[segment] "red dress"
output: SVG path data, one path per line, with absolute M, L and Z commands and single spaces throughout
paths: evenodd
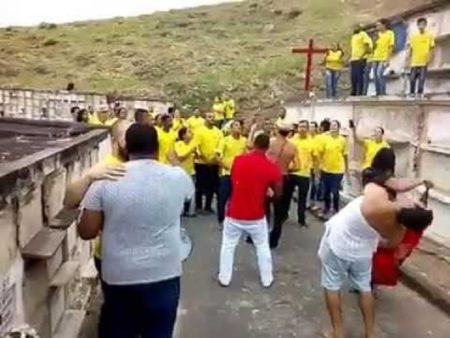
M 379 247 L 373 258 L 372 283 L 378 285 L 395 286 L 398 282 L 400 275 L 400 267 L 406 258 L 410 256 L 412 252 L 418 245 L 423 236 L 423 232 L 416 232 L 407 229 L 404 237 L 401 243 L 395 248 L 383 248 Z

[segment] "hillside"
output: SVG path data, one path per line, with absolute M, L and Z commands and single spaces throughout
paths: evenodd
M 64 88 L 69 81 L 74 81 L 77 90 L 86 90 L 163 98 L 184 104 L 197 105 L 207 104 L 216 94 L 228 91 L 236 98 L 243 110 L 271 110 L 280 100 L 301 95 L 302 67 L 305 58 L 291 55 L 292 46 L 304 46 L 310 37 L 314 37 L 318 45 L 327 46 L 334 41 L 341 41 L 346 48 L 350 27 L 355 23 L 372 21 L 377 17 L 426 1 L 420 0 L 389 1 L 384 0 L 262 0 L 250 1 L 146 15 L 133 18 L 115 18 L 110 20 L 83 22 L 57 26 L 48 24 L 33 28 L 19 28 L 11 27 L 0 30 L 0 85 L 40 88 Z M 315 84 L 321 86 L 321 74 L 317 70 Z

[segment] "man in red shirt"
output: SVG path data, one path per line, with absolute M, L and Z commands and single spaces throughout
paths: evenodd
M 263 287 L 269 287 L 273 284 L 272 260 L 268 236 L 268 225 L 265 215 L 266 201 L 269 189 L 273 190 L 274 198 L 278 198 L 282 191 L 282 173 L 278 165 L 269 160 L 266 156 L 270 143 L 270 137 L 266 134 L 259 134 L 254 141 L 254 151 L 236 158 L 231 172 L 232 188 L 232 195 L 224 225 L 220 258 L 220 270 L 218 278 L 219 282 L 222 286 L 229 286 L 232 276 L 234 253 L 240 238 L 244 234 L 249 235 L 253 241 L 257 255 L 261 281 Z

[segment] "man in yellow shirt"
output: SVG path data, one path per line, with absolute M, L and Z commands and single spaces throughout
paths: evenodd
M 225 119 L 225 116 L 224 103 L 220 97 L 216 97 L 214 101 L 213 107 L 214 119 L 216 126 L 220 129 Z
M 338 43 L 334 43 L 331 48 L 326 54 L 324 60 L 325 65 L 326 93 L 326 99 L 333 99 L 337 98 L 337 93 L 338 83 L 342 70 L 344 66 L 344 61 L 343 59 L 344 53 Z
M 161 128 L 156 128 L 158 133 L 159 150 L 158 161 L 165 164 L 170 164 L 171 160 L 170 158 L 173 152 L 174 146 L 177 138 L 177 134 L 172 129 L 172 115 L 166 114 L 161 117 L 161 124 L 162 124 Z
M 298 190 L 297 212 L 298 220 L 298 224 L 303 227 L 307 227 L 306 222 L 305 215 L 311 175 L 312 170 L 316 167 L 317 161 L 317 151 L 314 143 L 308 134 L 309 122 L 305 120 L 300 120 L 298 127 L 298 135 L 293 142 L 297 148 L 299 159 L 299 169 L 296 171 L 291 173 L 290 178 L 291 184 L 289 188 L 291 189 L 290 195 L 292 196 L 296 186 Z
M 326 136 L 324 136 L 319 154 L 321 162 L 322 176 L 324 188 L 324 210 L 320 217 L 328 218 L 331 206 L 331 197 L 333 200 L 333 206 L 334 212 L 338 212 L 340 199 L 339 192 L 344 174 L 348 174 L 348 144 L 346 138 L 340 135 L 340 122 L 334 119 L 330 124 L 330 133 Z
M 181 113 L 178 109 L 176 109 L 173 114 L 173 119 L 172 130 L 176 133 L 183 127 L 185 126 L 185 120 L 182 118 Z
M 394 52 L 395 46 L 395 35 L 393 31 L 388 28 L 388 22 L 384 19 L 379 21 L 376 25 L 377 31 L 377 36 L 372 62 L 373 60 L 374 78 L 377 97 L 378 96 L 386 95 L 386 87 L 387 77 L 385 73 L 389 65 L 389 60 Z
M 89 120 L 89 124 L 96 126 L 102 126 L 109 127 L 113 125 L 117 120 L 116 118 L 111 118 L 109 108 L 106 106 L 101 106 L 99 110 L 96 115 L 92 115 L 90 119 Z
M 235 117 L 236 107 L 234 99 L 233 99 L 227 95 L 225 95 L 224 98 L 223 105 L 225 120 L 228 121 L 233 120 Z
M 354 142 L 364 147 L 364 158 L 362 164 L 362 169 L 365 169 L 371 167 L 373 159 L 379 151 L 384 148 L 390 148 L 390 146 L 384 139 L 385 130 L 380 126 L 376 127 L 371 138 L 367 138 L 361 139 L 356 135 L 356 130 L 354 126 L 351 126 Z
M 205 122 L 205 120 L 202 116 L 201 112 L 199 109 L 195 109 L 192 116 L 189 117 L 186 121 L 186 125 L 191 131 L 194 135 L 195 138 L 195 134 L 198 129 L 204 126 Z
M 196 152 L 196 145 L 193 139 L 192 132 L 187 127 L 182 127 L 178 132 L 178 140 L 175 144 L 174 149 L 174 159 L 172 160 L 172 164 L 181 166 L 186 172 L 195 182 L 195 171 L 194 164 Z M 185 202 L 183 216 L 188 217 L 192 217 L 196 216 L 195 213 L 190 213 L 191 205 L 191 200 Z
M 351 55 L 350 59 L 351 77 L 351 82 L 352 86 L 351 93 L 352 96 L 359 96 L 363 95 L 364 87 L 364 75 L 366 63 L 367 55 L 371 53 L 373 48 L 373 44 L 372 40 L 369 36 L 363 29 L 362 25 L 358 25 L 355 29 L 353 34 L 351 38 Z
M 424 18 L 419 18 L 417 22 L 419 32 L 412 35 L 410 39 L 409 48 L 409 55 L 411 71 L 410 86 L 410 94 L 415 96 L 417 81 L 418 83 L 418 95 L 423 96 L 428 64 L 432 60 L 435 46 L 435 39 L 433 35 L 426 30 L 427 26 L 427 20 Z
M 242 127 L 240 121 L 234 121 L 231 126 L 230 135 L 222 138 L 216 151 L 220 164 L 220 182 L 217 201 L 217 211 L 218 221 L 221 226 L 225 218 L 226 205 L 231 195 L 231 171 L 235 158 L 245 152 L 247 148 L 247 139 L 242 136 Z
M 194 139 L 197 146 L 197 160 L 195 165 L 196 177 L 196 208 L 199 213 L 204 212 L 209 214 L 213 214 L 212 201 L 215 193 L 217 193 L 219 182 L 219 162 L 217 157 L 216 150 L 223 136 L 222 132 L 214 125 L 214 113 L 207 113 L 205 116 L 205 122 L 203 127 L 198 128 L 195 132 Z M 205 204 L 203 209 L 203 196 L 206 199 Z

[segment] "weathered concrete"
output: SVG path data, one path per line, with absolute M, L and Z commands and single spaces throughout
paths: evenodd
M 242 242 L 237 252 L 234 277 L 230 288 L 221 288 L 215 280 L 218 268 L 220 237 L 214 217 L 200 217 L 189 221 L 187 227 L 194 244 L 193 253 L 185 265 L 182 283 L 182 295 L 175 337 L 184 338 L 212 337 L 217 338 L 272 337 L 299 337 L 304 338 L 323 337 L 322 333 L 327 330 L 329 326 L 322 295 L 322 290 L 319 285 L 320 267 L 316 254 L 319 239 L 323 230 L 322 224 L 310 219 L 310 229 L 300 229 L 291 221 L 286 225 L 280 248 L 274 252 L 275 272 L 276 282 L 271 289 L 265 290 L 259 285 L 255 254 L 252 247 Z M 415 293 L 401 285 L 394 289 L 383 289 L 378 293 L 377 308 L 377 330 L 380 337 L 392 338 L 432 337 L 441 338 L 447 336 L 450 325 L 450 319 Z M 345 300 L 345 314 L 348 337 L 362 337 L 362 322 L 355 297 L 347 293 Z M 97 297 L 92 306 L 80 338 L 94 338 L 101 297 Z

